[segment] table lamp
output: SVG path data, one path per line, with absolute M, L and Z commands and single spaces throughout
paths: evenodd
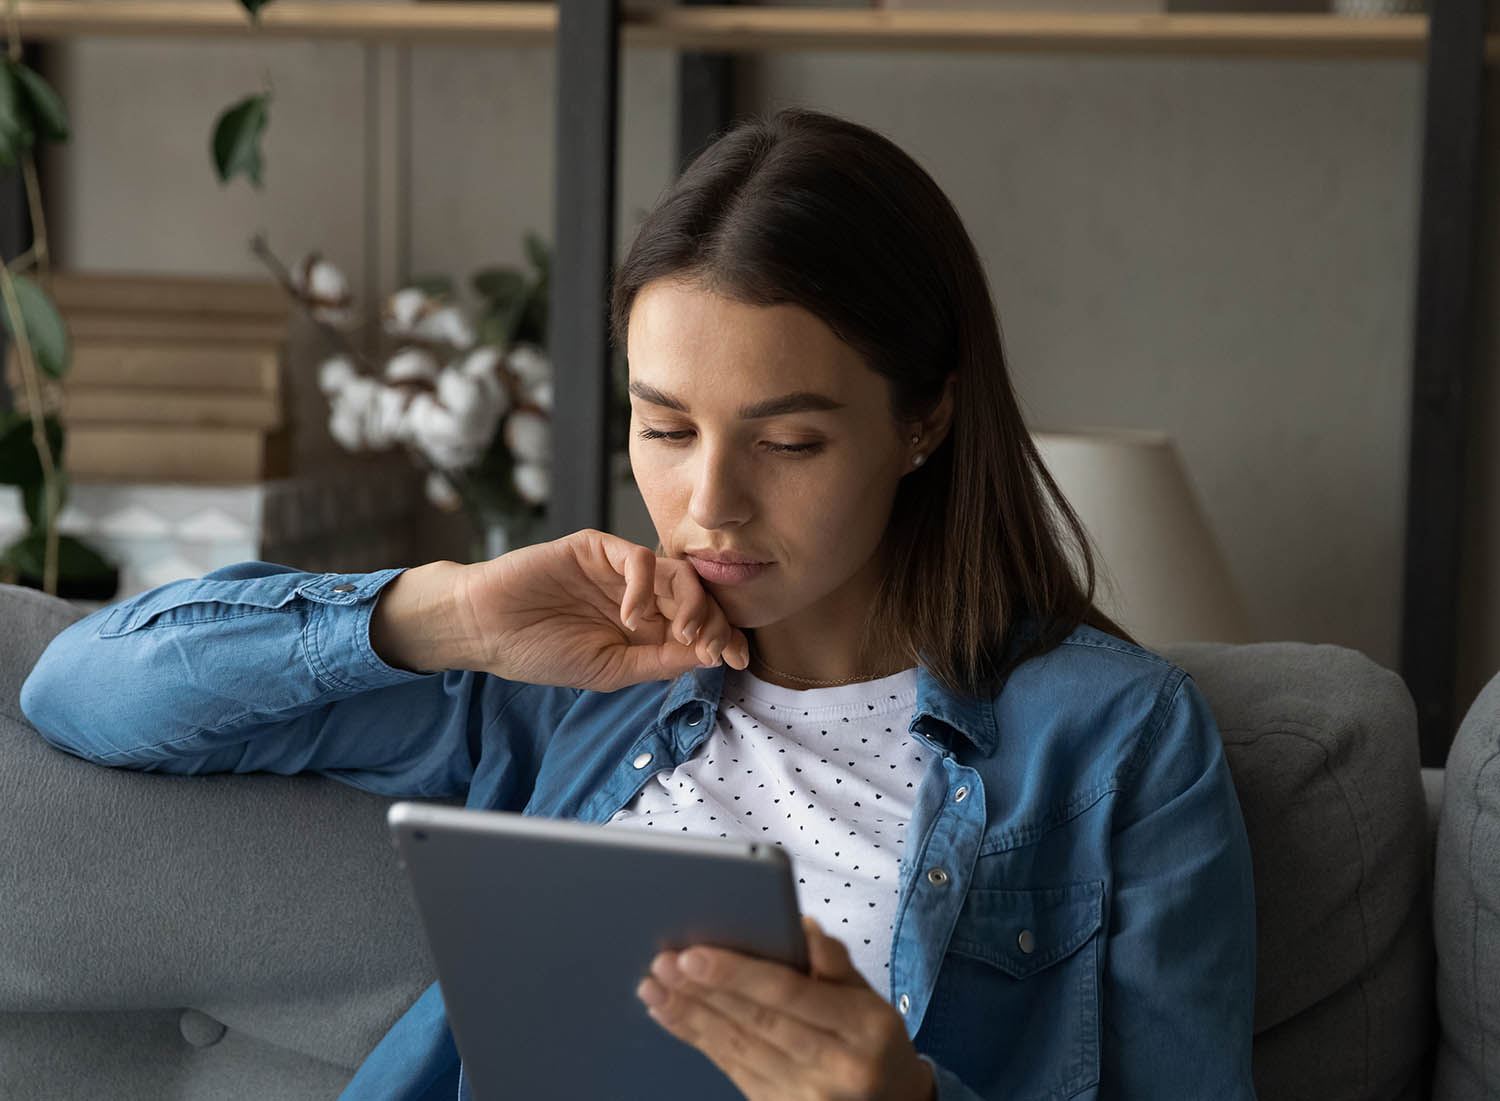
M 1096 544 L 1100 577 L 1095 599 L 1098 605 L 1146 647 L 1181 641 L 1251 642 L 1246 615 L 1170 437 L 1154 430 L 1092 429 L 1032 432 L 1043 461 Z

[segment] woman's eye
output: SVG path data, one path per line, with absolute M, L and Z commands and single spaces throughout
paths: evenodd
M 772 451 L 785 454 L 808 455 L 815 454 L 824 446 L 820 443 L 792 444 L 779 444 L 767 442 L 766 446 Z M 685 430 L 673 432 L 664 432 L 644 426 L 639 432 L 640 438 L 650 440 L 660 439 L 676 442 L 690 435 L 691 431 Z

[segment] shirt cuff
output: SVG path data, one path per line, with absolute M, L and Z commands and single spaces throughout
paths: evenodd
M 359 692 L 407 682 L 436 674 L 415 672 L 390 666 L 374 651 L 369 634 L 374 607 L 384 587 L 406 570 L 402 567 L 361 574 L 323 574 L 298 586 L 298 594 L 310 602 L 303 632 L 306 656 L 317 680 L 336 691 Z

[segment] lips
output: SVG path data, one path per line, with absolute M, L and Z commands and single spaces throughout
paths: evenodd
M 720 584 L 737 584 L 751 580 L 772 567 L 775 563 L 759 562 L 738 562 L 701 558 L 690 554 L 686 557 L 696 571 L 704 580 Z

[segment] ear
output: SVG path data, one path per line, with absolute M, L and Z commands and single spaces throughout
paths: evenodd
M 949 372 L 945 382 L 943 395 L 931 413 L 920 421 L 911 423 L 911 432 L 921 436 L 921 450 L 924 455 L 931 455 L 946 437 L 951 427 L 954 410 L 957 371 Z

